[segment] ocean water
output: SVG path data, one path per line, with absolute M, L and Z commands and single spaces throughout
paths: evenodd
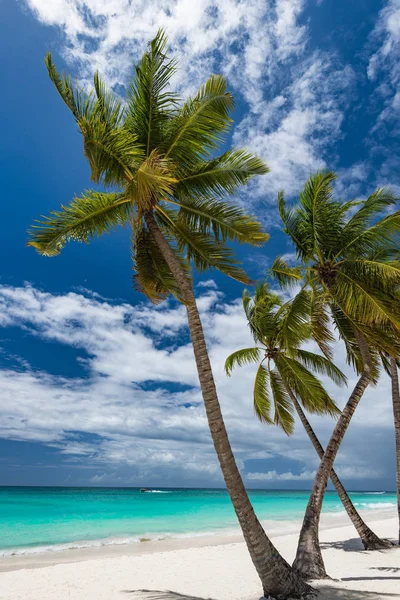
M 0 555 L 27 553 L 111 544 L 121 544 L 168 537 L 186 537 L 237 530 L 236 518 L 226 490 L 217 489 L 155 489 L 148 493 L 141 493 L 140 489 L 102 488 L 22 488 L 0 487 Z M 307 491 L 284 491 L 258 490 L 248 492 L 259 519 L 263 521 L 289 521 L 299 519 L 303 516 L 309 495 Z M 357 508 L 373 510 L 396 506 L 396 495 L 391 492 L 355 492 L 350 495 Z M 336 492 L 327 492 L 324 503 L 324 511 L 338 514 L 344 511 Z

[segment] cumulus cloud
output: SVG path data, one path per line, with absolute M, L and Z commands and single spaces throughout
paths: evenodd
M 49 4 L 44 0 L 24 0 L 28 7 L 43 24 L 57 28 L 59 35 L 56 50 L 63 55 L 71 70 L 85 80 L 89 80 L 96 68 L 119 93 L 131 77 L 133 65 L 159 27 L 165 28 L 169 36 L 171 53 L 177 55 L 181 67 L 173 82 L 184 94 L 193 93 L 212 72 L 223 72 L 227 77 L 236 97 L 246 102 L 249 112 L 235 130 L 234 142 L 259 152 L 273 171 L 243 197 L 244 202 L 255 195 L 271 201 L 282 187 L 289 194 L 294 194 L 311 171 L 331 166 L 335 158 L 327 160 L 326 155 L 340 136 L 344 110 L 350 96 L 355 76 L 350 67 L 342 64 L 333 54 L 309 48 L 309 26 L 300 22 L 306 6 L 305 0 L 198 0 L 167 0 L 161 4 L 155 0 L 111 0 L 107 3 L 96 0 L 58 0 Z
M 1 285 L 0 290 L 0 326 L 20 328 L 40 344 L 42 340 L 75 349 L 86 371 L 85 376 L 75 377 L 33 369 L 24 359 L 0 370 L 0 435 L 3 439 L 39 442 L 58 450 L 71 468 L 80 468 L 83 463 L 106 474 L 103 481 L 119 480 L 108 473 L 124 466 L 128 467 L 135 481 L 157 476 L 164 483 L 180 477 L 203 485 L 221 484 L 222 480 L 209 434 L 194 364 L 192 349 L 188 341 L 184 308 L 167 302 L 155 308 L 144 303 L 133 306 L 75 293 L 53 295 L 30 286 L 16 287 Z M 291 439 L 276 428 L 263 426 L 254 417 L 251 400 L 254 370 L 251 366 L 238 370 L 230 379 L 224 375 L 223 367 L 226 356 L 234 350 L 252 344 L 239 299 L 229 301 L 211 284 L 200 294 L 199 304 L 224 416 L 239 465 L 249 481 L 301 481 L 317 467 L 318 460 L 300 425 Z M 391 434 L 392 422 L 389 381 L 383 378 L 379 388 L 379 403 L 376 389 L 368 390 L 355 416 L 338 459 L 338 470 L 351 480 L 357 479 L 357 471 L 367 479 L 381 475 L 391 477 L 385 453 L 391 450 L 381 442 Z M 325 444 L 334 425 L 331 420 L 313 416 L 311 420 Z M 297 463 L 297 469 L 272 467 L 265 469 L 247 467 L 248 461 L 268 461 L 269 467 L 272 461 Z M 342 347 L 338 344 L 335 361 L 350 375 L 349 388 L 355 384 L 356 378 L 346 366 Z M 342 406 L 346 400 L 347 391 L 338 389 L 327 381 L 329 390 Z M 366 450 L 361 435 L 373 431 Z
M 277 473 L 274 469 L 273 471 L 263 472 L 251 472 L 247 474 L 248 480 L 253 481 L 312 481 L 316 475 L 316 471 L 304 471 L 299 474 L 294 474 L 291 472 Z
M 341 135 L 341 126 L 345 101 L 344 94 L 350 94 L 354 79 L 354 73 L 350 67 L 341 68 L 333 58 L 316 53 L 299 65 L 296 78 L 271 101 L 267 100 L 245 117 L 235 130 L 234 141 L 239 145 L 247 145 L 262 156 L 270 167 L 272 172 L 271 176 L 258 180 L 252 189 L 267 198 L 275 201 L 278 191 L 283 190 L 290 195 L 300 190 L 310 173 L 326 168 L 333 168 L 337 159 L 332 152 L 333 145 Z M 326 158 L 329 149 L 331 158 Z
M 394 118 L 397 122 L 400 106 L 400 0 L 389 0 L 381 11 L 372 35 L 373 41 L 379 44 L 378 49 L 374 52 L 369 61 L 368 70 L 368 75 L 371 80 L 376 81 L 382 73 L 385 77 L 384 84 L 380 83 L 377 90 L 384 102 L 384 108 L 379 117 L 377 127 L 379 127 L 383 122 L 388 121 Z
M 168 31 L 172 52 L 178 52 L 182 67 L 177 83 L 187 89 L 193 89 L 213 71 L 222 69 L 233 79 L 237 79 L 245 71 L 247 82 L 253 86 L 278 67 L 277 62 L 281 62 L 302 49 L 305 39 L 305 29 L 297 24 L 297 17 L 301 12 L 304 4 L 303 0 L 296 0 L 289 3 L 283 0 L 265 2 L 233 0 L 200 0 L 194 3 L 190 0 L 167 0 L 161 4 L 155 0 L 146 1 L 140 0 L 111 0 L 105 3 L 94 0 L 56 0 L 50 4 L 44 0 L 25 0 L 28 6 L 39 20 L 46 25 L 58 27 L 61 35 L 61 51 L 67 61 L 76 67 L 83 77 L 90 76 L 97 69 L 101 71 L 112 86 L 125 85 L 132 72 L 132 64 L 144 50 L 148 41 L 160 27 Z M 260 23 L 265 31 L 260 36 Z

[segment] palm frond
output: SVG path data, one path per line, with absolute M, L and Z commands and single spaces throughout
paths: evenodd
M 263 352 L 262 348 L 255 347 L 251 348 L 246 348 L 236 351 L 230 355 L 226 359 L 224 368 L 228 376 L 230 376 L 235 366 L 241 367 L 245 365 L 260 361 Z
M 219 146 L 232 121 L 229 117 L 229 113 L 234 107 L 233 96 L 227 92 L 227 84 L 225 78 L 221 75 L 212 75 L 201 87 L 194 98 L 189 98 L 179 110 L 176 116 L 169 124 L 169 129 L 166 134 L 165 149 L 165 156 L 178 164 L 183 171 L 190 169 L 200 160 L 208 156 L 209 152 Z
M 212 198 L 223 197 L 234 194 L 238 187 L 244 185 L 252 178 L 257 175 L 262 175 L 268 173 L 269 169 L 261 159 L 245 150 L 241 150 L 233 149 L 226 152 L 219 157 L 208 161 L 202 161 L 193 167 L 191 171 L 179 180 L 175 193 L 178 199 L 185 198 Z
M 306 410 L 312 413 L 335 415 L 338 411 L 336 405 L 330 397 L 319 380 L 303 365 L 298 361 L 282 354 L 278 354 L 274 359 L 276 367 L 285 385 L 292 390 L 302 403 Z
M 336 202 L 332 200 L 333 189 L 332 185 L 335 179 L 335 174 L 332 172 L 320 172 L 311 176 L 307 181 L 300 195 L 299 202 L 298 211 L 301 218 L 300 227 L 301 235 L 308 249 L 309 259 L 313 253 L 317 254 L 322 252 L 326 255 L 337 244 L 337 240 L 343 226 L 346 207 L 341 203 Z
M 278 371 L 276 370 L 270 370 L 270 384 L 274 405 L 274 424 L 281 427 L 288 436 L 293 434 L 295 421 L 294 420 L 294 409 L 293 405 Z
M 92 181 L 96 183 L 102 182 L 106 185 L 122 185 L 133 178 L 135 169 L 143 159 L 144 152 L 136 137 L 123 127 L 125 116 L 125 108 L 123 102 L 107 88 L 96 71 L 94 78 L 94 91 L 89 92 L 78 84 L 73 85 L 70 77 L 63 74 L 59 75 L 49 53 L 46 56 L 46 63 L 50 77 L 63 100 L 74 115 L 84 139 L 84 153 L 90 164 Z
M 206 234 L 212 234 L 216 239 L 225 242 L 227 239 L 241 243 L 248 243 L 254 246 L 258 246 L 263 244 L 269 239 L 269 235 L 264 232 L 261 223 L 255 218 L 245 213 L 242 208 L 231 203 L 221 201 L 217 199 L 205 199 L 201 198 L 183 197 L 180 201 L 175 203 L 171 198 L 167 199 L 170 203 L 174 204 L 180 208 L 180 218 L 185 222 L 188 227 Z
M 312 287 L 309 292 L 310 296 L 310 321 L 311 337 L 317 344 L 321 351 L 328 359 L 332 359 L 332 348 L 329 346 L 335 342 L 335 338 L 331 330 L 328 310 L 329 302 L 329 297 L 322 290 Z
M 397 199 L 391 191 L 387 188 L 378 188 L 374 193 L 369 196 L 367 200 L 362 203 L 360 207 L 344 226 L 342 233 L 338 241 L 337 255 L 339 256 L 344 252 L 353 246 L 358 247 L 364 238 L 366 232 L 380 214 L 391 206 L 396 204 Z M 372 242 L 371 235 L 369 241 Z
M 84 140 L 84 153 L 89 163 L 91 170 L 91 178 L 94 183 L 102 183 L 106 186 L 114 186 L 123 187 L 133 180 L 138 168 L 144 160 L 144 154 L 143 149 L 129 131 L 125 129 L 112 129 L 101 118 L 79 119 L 79 124 Z
M 269 273 L 272 278 L 277 280 L 281 288 L 291 287 L 299 283 L 303 278 L 302 270 L 300 266 L 290 267 L 287 263 L 282 257 L 278 256 L 275 259 L 273 264 L 269 271 Z
M 365 324 L 372 323 L 377 324 L 389 321 L 393 323 L 395 327 L 400 327 L 400 318 L 398 310 L 398 302 L 395 297 L 389 295 L 388 289 L 380 289 L 378 286 L 372 287 L 369 282 L 359 277 L 359 273 L 355 270 L 349 268 L 346 264 L 346 269 L 342 268 L 336 275 L 335 282 L 331 289 L 332 296 L 334 300 L 345 314 L 354 320 Z
M 109 128 L 116 129 L 123 125 L 126 114 L 126 108 L 121 98 L 112 92 L 106 85 L 101 78 L 100 74 L 96 71 L 94 75 L 94 87 L 97 99 L 96 106 L 96 112 L 98 116 Z
M 358 235 L 354 235 L 350 240 L 345 240 L 346 244 L 342 246 L 338 255 L 355 256 L 365 255 L 392 243 L 394 238 L 400 234 L 400 211 L 396 211 L 379 220 L 368 228 L 360 231 Z
M 162 207 L 158 205 L 155 208 L 157 216 L 161 219 L 164 225 L 177 242 L 179 251 L 186 255 L 187 259 L 192 262 L 196 269 L 201 272 L 214 268 L 234 279 L 243 283 L 250 283 L 249 278 L 236 260 L 231 249 L 211 236 L 191 229 L 174 214 L 164 206 Z
M 83 87 L 73 86 L 71 77 L 64 74 L 65 73 L 59 74 L 54 63 L 52 61 L 51 54 L 49 51 L 45 57 L 45 62 L 49 76 L 61 97 L 74 116 L 76 120 L 86 116 L 92 112 L 93 106 L 95 101 L 92 93 L 86 91 Z
M 310 258 L 310 254 L 312 250 L 306 237 L 304 237 L 301 225 L 301 212 L 296 208 L 288 208 L 285 199 L 283 190 L 278 195 L 278 209 L 283 225 L 284 225 L 283 230 L 291 239 L 296 249 L 296 253 L 303 260 L 307 260 Z
M 262 283 L 258 282 L 256 288 L 254 298 L 251 298 L 247 290 L 244 290 L 242 300 L 243 305 L 250 330 L 256 342 L 260 342 L 264 344 L 271 343 L 277 336 L 279 325 L 279 321 L 276 315 L 276 309 L 281 306 L 282 302 L 278 295 L 271 292 L 265 282 Z
M 296 348 L 310 337 L 309 317 L 310 313 L 310 296 L 307 290 L 303 289 L 292 300 L 286 303 L 278 310 L 277 315 L 279 319 L 279 330 L 277 338 L 280 348 L 287 349 L 292 348 Z
M 343 312 L 335 303 L 331 303 L 330 308 L 333 320 L 333 323 L 341 341 L 345 344 L 347 363 L 352 366 L 359 375 L 362 371 L 363 363 L 361 355 L 355 335 L 355 325 Z
M 347 381 L 347 378 L 341 370 L 330 360 L 323 356 L 302 349 L 298 349 L 293 352 L 293 357 L 299 361 L 309 369 L 321 375 L 326 375 L 339 386 L 346 385 Z
M 91 238 L 112 230 L 115 226 L 127 223 L 132 213 L 132 203 L 122 194 L 103 193 L 88 189 L 83 195 L 74 199 L 68 206 L 62 206 L 61 210 L 51 212 L 49 217 L 43 217 L 43 221 L 37 221 L 38 225 L 34 225 L 29 232 L 30 238 L 27 245 L 35 247 L 42 255 L 51 256 L 58 255 L 67 242 L 71 240 L 88 243 Z
M 149 44 L 148 50 L 136 67 L 134 77 L 129 88 L 127 114 L 125 125 L 129 130 L 144 147 L 147 157 L 156 148 L 161 146 L 163 138 L 163 132 L 168 122 L 175 115 L 177 98 L 168 88 L 170 80 L 176 69 L 176 61 L 167 59 L 166 50 L 168 40 L 164 31 L 160 29 L 153 40 Z
M 273 421 L 271 417 L 271 400 L 269 390 L 270 379 L 268 370 L 261 364 L 259 365 L 255 378 L 253 395 L 254 405 L 254 409 L 256 414 L 260 421 L 269 424 L 273 424 Z

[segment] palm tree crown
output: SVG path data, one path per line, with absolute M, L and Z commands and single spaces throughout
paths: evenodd
M 269 424 L 274 423 L 279 426 L 289 435 L 293 432 L 295 412 L 291 398 L 292 393 L 310 413 L 336 415 L 339 411 L 319 380 L 312 371 L 328 376 L 339 385 L 346 383 L 346 377 L 328 358 L 300 348 L 302 344 L 310 339 L 311 330 L 303 309 L 296 300 L 283 304 L 281 299 L 269 290 L 267 284 L 258 284 L 253 300 L 246 289 L 243 295 L 243 305 L 250 329 L 255 341 L 259 346 L 239 350 L 233 353 L 226 359 L 225 369 L 229 376 L 234 367 L 254 362 L 259 363 L 255 379 L 253 396 L 255 411 L 259 419 Z M 272 404 L 274 414 L 272 418 Z
M 240 281 L 247 282 L 248 278 L 236 261 L 225 241 L 230 240 L 260 245 L 268 239 L 259 222 L 232 203 L 222 202 L 222 197 L 233 193 L 253 176 L 267 173 L 268 169 L 261 159 L 244 150 L 230 150 L 218 156 L 212 155 L 223 140 L 231 122 L 229 115 L 234 103 L 223 75 L 212 75 L 193 97 L 182 103 L 169 88 L 169 82 L 176 69 L 176 63 L 165 55 L 167 39 L 163 31 L 159 31 L 136 68 L 125 102 L 109 91 L 96 72 L 94 79 L 94 90 L 89 92 L 79 85 L 73 86 L 70 77 L 58 74 L 49 53 L 45 58 L 50 77 L 64 101 L 73 114 L 83 136 L 84 152 L 90 165 L 93 182 L 103 184 L 109 192 L 89 190 L 31 228 L 29 244 L 42 254 L 50 256 L 58 254 L 68 240 L 87 242 L 93 237 L 109 231 L 115 226 L 129 223 L 132 227 L 132 252 L 136 286 L 154 302 L 159 302 L 171 293 L 180 298 L 180 290 L 149 230 L 149 222 L 153 219 L 171 245 L 188 277 L 190 261 L 200 271 L 215 268 Z
M 293 242 L 300 265 L 292 268 L 279 256 L 275 261 L 270 273 L 284 286 L 299 282 L 303 287 L 300 293 L 310 312 L 313 336 L 324 353 L 329 356 L 329 341 L 333 339 L 329 328 L 329 319 L 332 318 L 339 335 L 345 342 L 349 361 L 361 372 L 362 366 L 355 331 L 361 332 L 372 346 L 391 352 L 393 348 L 393 337 L 390 333 L 392 329 L 400 326 L 398 303 L 394 290 L 400 285 L 400 264 L 396 240 L 400 227 L 400 211 L 393 210 L 398 200 L 388 189 L 379 188 L 364 201 L 355 200 L 344 202 L 333 199 L 333 184 L 335 176 L 332 172 L 315 174 L 308 180 L 295 206 L 288 208 L 285 202 L 283 192 L 278 195 L 278 206 L 285 232 Z

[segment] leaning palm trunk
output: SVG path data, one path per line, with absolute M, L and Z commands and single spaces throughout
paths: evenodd
M 349 517 L 358 533 L 366 550 L 373 550 L 387 547 L 386 540 L 381 540 L 368 526 L 364 521 L 354 506 L 343 485 L 334 470 L 332 469 L 330 474 L 330 478 Z M 287 389 L 302 424 L 320 459 L 322 459 L 324 454 L 324 450 L 299 403 L 290 388 Z
M 397 497 L 399 521 L 399 545 L 400 543 L 400 399 L 399 382 L 397 364 L 395 358 L 391 357 L 390 362 L 392 393 L 393 410 L 394 416 L 395 432 L 396 454 L 396 481 Z
M 152 214 L 147 212 L 146 223 L 171 272 L 179 286 L 187 311 L 189 328 L 193 346 L 197 369 L 211 435 L 220 464 L 224 479 L 245 539 L 252 560 L 261 580 L 265 597 L 280 599 L 305 597 L 312 590 L 283 558 L 266 535 L 258 519 L 250 502 L 232 452 L 219 403 L 200 318 L 191 285 L 186 275 L 169 244 L 158 227 Z
M 367 343 L 363 335 L 357 331 L 356 336 L 363 359 L 364 366 L 363 371 L 351 395 L 338 420 L 330 440 L 327 446 L 316 475 L 304 518 L 299 540 L 297 552 L 293 566 L 305 579 L 321 579 L 327 577 L 319 543 L 319 524 L 325 490 L 340 446 L 351 419 L 361 399 L 371 380 L 371 358 Z M 388 546 L 392 544 L 387 542 Z

